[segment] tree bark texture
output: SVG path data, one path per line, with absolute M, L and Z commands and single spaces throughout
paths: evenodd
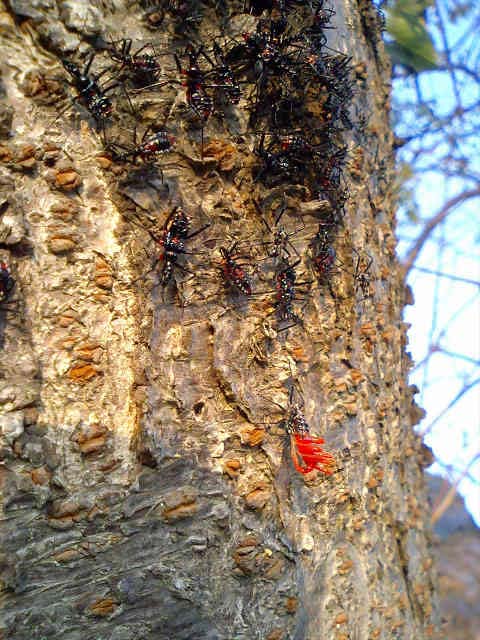
M 328 285 L 316 281 L 309 265 L 309 245 L 318 228 L 321 205 L 307 184 L 269 184 L 253 179 L 255 134 L 248 125 L 246 103 L 251 86 L 245 85 L 240 103 L 212 116 L 205 127 L 204 158 L 201 154 L 201 132 L 185 102 L 185 88 L 172 82 L 156 91 L 132 93 L 137 113 L 139 139 L 150 123 L 164 124 L 176 137 L 176 149 L 160 158 L 163 176 L 147 165 L 112 161 L 89 113 L 77 100 L 60 59 L 81 60 L 101 39 L 133 38 L 133 50 L 153 41 L 164 73 L 172 77 L 177 73 L 171 51 L 184 52 L 187 39 L 174 12 L 166 12 L 161 28 L 155 30 L 144 20 L 145 8 L 121 0 L 87 1 L 13 0 L 0 13 L 1 55 L 1 255 L 16 281 L 13 302 L 1 310 L 0 394 L 2 439 L 2 638 L 14 640 L 266 639 L 345 640 L 422 639 L 435 637 L 438 625 L 423 474 L 424 452 L 412 428 L 420 416 L 407 383 L 406 327 L 401 318 L 405 289 L 396 256 L 391 182 L 393 161 L 389 111 L 389 70 L 376 24 L 377 14 L 367 0 L 336 3 L 328 45 L 353 57 L 354 94 L 350 114 L 354 128 L 344 133 L 349 152 L 344 175 L 350 193 L 334 242 L 339 264 Z M 251 302 L 225 288 L 220 279 L 218 248 L 239 239 L 238 252 L 258 257 L 266 234 L 253 198 L 265 208 L 286 206 L 282 219 L 302 260 L 299 279 L 308 282 L 309 295 L 295 307 L 304 322 L 279 332 L 271 294 L 256 295 Z M 287 408 L 292 380 L 313 433 L 323 436 L 336 461 L 334 474 L 299 474 L 294 470 L 280 422 Z M 189 241 L 183 265 L 196 275 L 175 268 L 168 287 L 158 286 L 159 267 L 146 274 L 160 249 L 146 229 L 159 233 L 174 205 L 182 206 L 192 220 L 192 230 L 211 225 Z M 241 12 L 244 2 L 202 5 L 203 21 L 194 24 L 195 42 L 233 41 L 255 28 L 259 18 Z M 107 131 L 108 140 L 131 141 L 135 120 L 122 88 L 115 89 L 115 111 Z M 357 250 L 372 256 L 367 298 L 353 280 Z M 256 291 L 273 289 L 263 273 L 268 260 L 257 260 Z M 97 73 L 109 58 L 100 51 L 92 65 Z

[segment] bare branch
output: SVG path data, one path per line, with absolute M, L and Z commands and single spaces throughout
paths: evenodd
M 473 381 L 467 385 L 465 385 L 455 397 L 437 416 L 420 434 L 422 438 L 431 431 L 437 422 L 457 403 L 459 399 L 480 382 L 480 378 L 478 378 Z
M 454 499 L 457 492 L 457 489 L 462 480 L 467 476 L 469 470 L 478 459 L 480 459 L 480 452 L 478 452 L 471 460 L 463 471 L 456 480 L 440 503 L 434 507 L 431 518 L 432 524 L 435 524 L 450 506 Z
M 409 251 L 403 266 L 406 274 L 412 267 L 414 263 L 431 233 L 451 212 L 458 205 L 469 199 L 480 196 L 480 188 L 465 191 L 455 196 L 446 202 L 444 206 L 427 222 L 422 232 Z
M 414 265 L 412 268 L 419 271 L 452 280 L 474 285 L 480 287 L 480 281 L 475 280 L 453 275 L 440 272 L 426 268 L 420 267 Z

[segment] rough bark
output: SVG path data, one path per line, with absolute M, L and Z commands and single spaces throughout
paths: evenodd
M 168 15 L 161 33 L 147 30 L 138 11 L 120 0 L 98 3 L 11 0 L 0 16 L 2 75 L 2 250 L 17 281 L 15 309 L 2 311 L 1 389 L 4 516 L 2 523 L 2 637 L 16 639 L 236 639 L 421 639 L 434 637 L 439 622 L 432 579 L 423 472 L 424 452 L 411 427 L 420 416 L 406 382 L 409 359 L 405 353 L 404 286 L 395 254 L 394 213 L 391 190 L 392 138 L 388 120 L 389 72 L 369 2 L 337 4 L 332 46 L 353 55 L 356 82 L 347 180 L 351 197 L 334 245 L 344 268 L 333 276 L 332 289 L 315 283 L 304 311 L 304 325 L 277 334 L 269 298 L 260 296 L 247 306 L 223 291 L 213 260 L 225 238 L 262 238 L 262 225 L 252 203 L 252 191 L 272 201 L 282 192 L 252 182 L 252 139 L 241 107 L 224 120 L 212 118 L 206 129 L 206 159 L 199 157 L 199 130 L 189 131 L 182 92 L 173 87 L 143 105 L 142 119 L 164 119 L 177 129 L 177 151 L 161 161 L 164 179 L 110 163 L 85 109 L 74 105 L 55 121 L 62 95 L 72 95 L 59 59 L 84 51 L 99 33 L 171 44 L 174 22 Z M 210 222 L 209 232 L 192 240 L 192 262 L 201 277 L 175 272 L 175 284 L 162 291 L 155 273 L 145 276 L 156 247 L 137 221 L 160 228 L 173 204 L 184 205 L 197 226 Z M 292 469 L 281 430 L 275 425 L 289 401 L 285 383 L 295 378 L 304 396 L 306 418 L 314 431 L 324 436 L 338 463 L 334 475 L 302 478 Z M 352 281 L 355 247 L 372 255 L 372 296 L 365 300 Z M 298 227 L 294 211 L 309 212 L 315 197 L 304 187 L 287 190 L 289 229 Z M 198 35 L 207 41 L 221 30 L 221 17 L 208 7 Z M 312 212 L 294 243 L 305 254 L 319 223 Z M 256 19 L 241 15 L 224 27 L 230 35 L 240 33 Z M 120 131 L 133 125 L 124 104 L 114 126 Z

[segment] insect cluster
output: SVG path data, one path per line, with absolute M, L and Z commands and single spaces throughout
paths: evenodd
M 246 113 L 254 160 L 250 180 L 251 207 L 266 231 L 244 252 L 241 241 L 221 243 L 216 269 L 224 282 L 226 293 L 247 302 L 254 296 L 269 296 L 279 332 L 303 326 L 302 309 L 315 287 L 331 286 L 331 277 L 338 263 L 333 245 L 342 223 L 348 193 L 341 176 L 348 155 L 343 134 L 351 128 L 352 74 L 350 57 L 327 47 L 327 34 L 334 12 L 325 6 L 324 0 L 269 0 L 232 3 L 228 9 L 222 4 L 225 20 L 239 14 L 249 14 L 248 22 L 256 26 L 234 37 L 220 35 L 207 45 L 200 41 L 199 30 L 203 11 L 210 3 L 142 0 L 137 4 L 149 29 L 173 27 L 175 47 L 168 49 L 151 43 L 135 46 L 131 39 L 105 40 L 105 52 L 112 63 L 99 73 L 92 73 L 93 52 L 82 66 L 70 60 L 61 60 L 79 101 L 95 120 L 112 161 L 133 166 L 154 164 L 164 153 L 175 152 L 178 135 L 162 124 L 149 122 L 138 140 L 137 125 L 143 125 L 137 101 L 145 94 L 159 95 L 176 88 L 182 91 L 188 114 L 200 130 L 199 161 L 205 159 L 204 133 L 214 117 L 228 129 L 228 116 L 240 109 Z M 168 215 L 160 232 L 146 229 L 160 250 L 155 265 L 162 288 L 173 284 L 175 270 L 196 276 L 187 266 L 192 252 L 187 249 L 187 242 L 207 230 L 208 224 L 193 230 L 191 217 L 178 205 Z M 290 438 L 292 459 L 296 470 L 303 474 L 316 470 L 331 474 L 335 459 L 322 449 L 323 439 L 311 436 L 299 403 L 290 401 L 290 408 L 285 410 L 284 426 Z M 305 229 L 302 218 L 288 200 L 291 192 L 308 194 L 318 202 L 318 229 L 301 254 L 295 245 L 295 236 Z M 116 115 L 114 96 L 125 99 L 134 124 L 130 141 L 113 137 L 111 131 Z M 367 298 L 369 290 L 368 270 L 359 257 L 353 275 L 355 284 Z M 257 289 L 252 275 L 261 269 L 272 288 Z M 293 231 L 282 225 L 286 211 L 291 218 L 293 211 L 299 222 Z M 273 207 L 272 199 L 259 194 L 269 190 L 281 196 Z M 102 81 L 109 72 L 109 81 Z

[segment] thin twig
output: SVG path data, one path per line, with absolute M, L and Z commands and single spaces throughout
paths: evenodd
M 457 493 L 457 489 L 462 480 L 466 477 L 471 466 L 480 458 L 480 452 L 478 452 L 471 460 L 466 467 L 455 481 L 445 496 L 433 510 L 430 523 L 435 524 L 450 506 L 452 503 Z
M 480 378 L 478 378 L 473 381 L 467 385 L 463 387 L 460 391 L 455 397 L 437 416 L 419 435 L 423 438 L 426 434 L 430 432 L 438 421 L 452 408 L 461 397 L 479 383 L 480 383 Z
M 465 283 L 474 285 L 480 287 L 480 281 L 475 280 L 449 274 L 444 273 L 426 268 L 415 266 L 414 264 L 413 269 L 440 277 L 441 277 Z
M 454 208 L 468 199 L 480 196 L 480 187 L 465 191 L 448 200 L 440 210 L 426 224 L 422 232 L 409 251 L 403 265 L 406 274 L 409 272 L 428 238 L 433 230 L 449 215 Z

